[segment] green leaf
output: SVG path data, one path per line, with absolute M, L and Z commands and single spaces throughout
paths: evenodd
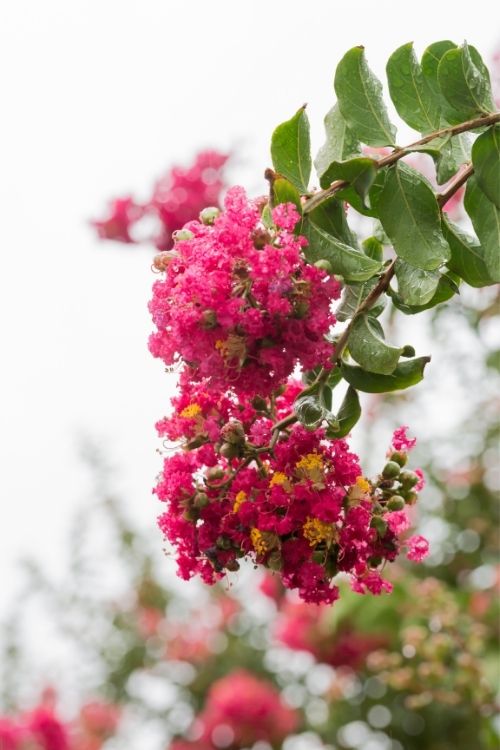
M 305 257 L 311 264 L 324 258 L 331 263 L 333 273 L 343 276 L 346 281 L 365 281 L 375 274 L 380 269 L 381 264 L 373 260 L 360 251 L 342 242 L 332 235 L 327 233 L 309 219 L 305 219 L 303 223 L 302 232 L 309 242 L 308 246 L 304 248 Z
M 344 437 L 350 432 L 361 416 L 361 409 L 358 395 L 355 389 L 351 386 L 349 386 L 336 418 L 335 420 L 330 423 L 326 431 L 326 437 L 333 439 L 339 439 Z
M 451 258 L 448 262 L 448 267 L 470 285 L 474 287 L 482 287 L 497 283 L 491 276 L 484 260 L 484 251 L 480 244 L 473 238 L 469 236 L 443 215 L 443 231 L 451 250 Z
M 471 139 L 468 133 L 464 133 L 454 136 L 448 136 L 444 139 L 436 160 L 436 169 L 437 181 L 439 185 L 443 184 L 452 178 L 463 164 L 470 160 L 471 152 Z
M 375 178 L 369 192 L 368 203 L 374 208 L 368 208 L 354 188 L 350 186 L 342 189 L 336 192 L 336 197 L 345 201 L 357 211 L 363 215 L 374 218 L 378 217 L 376 206 L 379 195 L 385 182 L 385 169 L 380 169 L 376 171 Z
M 326 141 L 319 151 L 314 162 L 315 167 L 319 177 L 322 177 L 332 162 L 337 161 L 342 161 L 360 153 L 361 149 L 359 142 L 349 130 L 337 104 L 329 110 L 324 119 L 324 125 L 326 136 Z M 323 187 L 326 187 L 321 179 L 320 181 Z
M 391 56 L 387 64 L 387 72 L 390 95 L 398 113 L 404 121 L 414 129 L 424 134 L 438 129 L 440 122 L 440 109 L 439 102 L 423 73 L 416 57 L 412 41 L 398 48 Z
M 428 46 L 424 52 L 421 61 L 421 67 L 422 73 L 429 87 L 437 100 L 442 96 L 438 81 L 438 69 L 439 63 L 444 54 L 450 50 L 456 49 L 457 45 L 453 42 L 449 40 L 441 40 Z
M 370 208 L 368 197 L 368 193 L 375 179 L 377 171 L 375 160 L 367 157 L 357 157 L 347 161 L 335 161 L 331 163 L 321 180 L 321 186 L 324 188 L 328 187 L 334 180 L 346 180 L 359 196 L 365 207 Z
M 385 183 L 379 197 L 377 206 L 381 222 L 385 231 L 391 240 L 397 255 L 417 267 L 427 270 L 435 270 L 450 258 L 450 249 L 441 232 L 439 205 L 431 187 L 421 174 L 404 164 L 398 163 L 387 171 Z
M 300 198 L 300 194 L 295 186 L 290 181 L 283 177 L 277 177 L 272 183 L 272 187 L 273 203 L 275 206 L 283 203 L 293 203 L 302 215 L 302 206 Z
M 483 259 L 491 279 L 496 282 L 500 282 L 500 211 L 485 195 L 478 185 L 476 180 L 473 176 L 468 178 L 464 201 L 465 208 L 472 221 L 475 230 L 483 249 Z
M 319 400 L 318 394 L 310 394 L 298 397 L 295 401 L 293 405 L 294 412 L 298 420 L 302 425 L 311 430 L 316 429 L 327 415 L 327 412 L 321 404 Z
M 483 133 L 476 139 L 472 148 L 472 159 L 475 177 L 479 186 L 491 202 L 498 208 L 500 208 L 500 124 L 490 128 Z
M 347 123 L 348 127 L 357 138 L 365 144 L 377 147 L 395 144 L 396 129 L 389 121 L 382 94 L 382 85 L 369 68 L 366 61 L 363 47 L 355 47 L 346 53 L 338 65 L 336 70 L 334 84 L 340 111 Z
M 426 303 L 421 305 L 409 305 L 404 302 L 400 296 L 391 289 L 387 290 L 395 307 L 407 315 L 414 315 L 436 306 L 445 302 L 459 292 L 458 284 L 460 280 L 458 276 L 452 273 L 439 274 L 439 282 L 435 292 L 431 299 Z M 402 356 L 406 356 L 403 352 Z M 410 354 L 413 356 L 414 352 Z
M 357 238 L 350 228 L 346 217 L 345 204 L 335 197 L 331 197 L 323 201 L 319 206 L 309 213 L 309 217 L 312 222 L 322 230 L 348 245 L 357 248 Z
M 382 327 L 378 321 L 364 313 L 354 320 L 348 342 L 349 351 L 352 357 L 365 369 L 370 372 L 387 375 L 395 370 L 402 352 L 402 348 L 388 345 L 384 340 L 384 333 Z
M 343 290 L 341 302 L 335 312 L 336 319 L 340 322 L 344 322 L 353 317 L 358 308 L 378 282 L 378 277 L 375 277 L 362 284 L 354 284 L 346 285 Z M 370 307 L 370 315 L 375 318 L 382 312 L 385 306 L 385 298 L 379 298 L 376 302 L 374 307 Z
M 451 107 L 453 111 L 453 119 L 463 120 L 494 111 L 489 75 L 478 53 L 474 51 L 464 42 L 462 47 L 448 50 L 441 58 L 438 68 L 438 81 L 442 95 Z M 445 116 L 450 117 L 447 111 Z
M 434 295 L 440 280 L 440 274 L 436 271 L 427 271 L 416 267 L 398 258 L 395 265 L 395 273 L 398 283 L 398 294 L 400 298 L 406 305 L 413 306 L 419 306 L 424 305 L 431 300 Z
M 273 133 L 271 143 L 271 154 L 274 167 L 277 172 L 288 179 L 300 192 L 306 192 L 311 172 L 309 121 L 304 106 L 289 120 L 279 125 Z
M 372 236 L 365 239 L 362 243 L 362 248 L 366 255 L 377 261 L 382 262 L 383 258 L 383 244 L 376 236 Z
M 401 362 L 390 375 L 381 375 L 366 371 L 360 367 L 342 363 L 341 368 L 344 379 L 358 390 L 371 393 L 379 393 L 395 391 L 405 389 L 419 383 L 423 378 L 425 365 L 430 361 L 430 357 L 420 357 L 422 358 L 411 359 Z

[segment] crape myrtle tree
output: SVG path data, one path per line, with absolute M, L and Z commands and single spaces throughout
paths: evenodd
M 446 331 L 446 319 L 479 342 L 481 324 L 495 315 L 493 291 L 480 289 L 498 282 L 498 127 L 484 66 L 475 49 L 442 42 L 428 47 L 419 66 L 409 44 L 396 51 L 388 63 L 389 90 L 400 116 L 422 136 L 408 148 L 396 148 L 377 84 L 359 47 L 346 54 L 334 77 L 338 102 L 326 117 L 327 142 L 315 161 L 321 190 L 308 191 L 311 167 L 305 109 L 276 129 L 272 141 L 273 169 L 267 171 L 269 196 L 249 201 L 241 189 L 229 190 L 223 211 L 219 210 L 225 156 L 204 151 L 187 170 L 176 168 L 161 180 L 145 205 L 128 198 L 112 203 L 110 217 L 94 224 L 102 237 L 132 244 L 146 240 L 162 251 L 153 264 L 162 274 L 151 305 L 157 328 L 150 347 L 181 375 L 169 416 L 157 424 L 169 452 L 156 492 L 169 508 L 159 523 L 176 549 L 181 575 L 234 583 L 233 596 L 215 586 L 191 603 L 164 581 L 149 544 L 127 522 L 106 486 L 96 488 L 101 500 L 77 519 L 67 580 L 53 584 L 33 565 L 21 602 L 37 597 L 50 605 L 60 639 L 72 642 L 79 657 L 61 671 L 37 673 L 23 651 L 20 610 L 12 614 L 7 651 L 2 659 L 1 750 L 91 750 L 151 746 L 183 750 L 310 748 L 496 748 L 492 670 L 496 612 L 491 582 L 474 587 L 494 559 L 493 494 L 487 471 L 499 429 L 490 417 L 491 397 L 474 389 L 474 380 L 497 367 L 497 354 L 467 345 L 461 372 L 472 399 L 460 431 L 476 438 L 460 475 L 450 470 L 429 434 L 421 437 L 419 459 L 443 503 L 420 510 L 424 520 L 439 517 L 446 534 L 441 563 L 414 567 L 395 559 L 401 547 L 412 561 L 426 557 L 426 539 L 407 534 L 423 475 L 408 468 L 408 455 L 415 445 L 404 427 L 395 431 L 382 472 L 369 481 L 344 439 L 360 417 L 359 392 L 372 414 L 364 440 L 371 453 L 377 438 L 373 430 L 407 406 L 398 392 L 420 382 L 428 357 L 416 357 L 410 345 L 386 345 L 380 320 L 391 337 L 403 333 L 405 316 L 429 310 L 439 347 L 448 348 L 450 369 L 457 360 Z M 118 569 L 130 579 L 127 593 L 103 599 L 96 584 L 110 564 L 109 553 L 97 560 L 94 536 L 108 519 Z M 465 190 L 465 205 L 476 238 L 452 223 L 451 207 Z M 433 157 L 437 174 L 431 182 L 406 162 L 423 152 Z M 234 572 L 246 555 L 261 569 L 260 576 Z M 26 689 L 51 684 L 26 712 Z M 157 224 L 146 238 L 138 224 L 153 215 Z M 475 287 L 484 298 L 471 302 L 466 288 Z M 359 597 L 358 593 L 391 591 L 391 596 Z M 380 575 L 393 560 L 391 583 Z M 475 415 L 485 409 L 484 427 Z M 463 317 L 457 293 L 461 284 Z
M 443 41 L 429 45 L 419 63 L 410 43 L 402 46 L 388 58 L 387 75 L 392 102 L 404 122 L 421 134 L 407 146 L 399 146 L 382 97 L 382 87 L 368 66 L 362 46 L 350 49 L 341 60 L 333 77 L 337 102 L 325 117 L 326 141 L 314 161 L 320 188 L 310 190 L 312 165 L 308 119 L 305 107 L 275 129 L 271 141 L 272 168 L 267 168 L 268 196 L 250 200 L 240 186 L 228 190 L 222 210 L 211 206 L 173 235 L 174 247 L 154 257 L 154 267 L 162 276 L 154 285 L 150 309 L 157 329 L 150 338 L 150 352 L 179 373 L 179 387 L 169 415 L 157 424 L 159 435 L 167 440 L 168 452 L 155 492 L 167 508 L 158 521 L 165 536 L 176 549 L 179 573 L 186 580 L 197 573 L 209 584 L 239 569 L 242 557 L 275 572 L 287 589 L 297 589 L 304 602 L 332 603 L 338 598 L 337 573 L 348 574 L 355 592 L 379 594 L 392 588 L 381 572 L 404 549 L 408 558 L 419 562 L 428 553 L 428 542 L 420 535 L 408 537 L 409 513 L 423 484 L 421 472 L 407 468 L 408 454 L 414 443 L 404 427 L 396 430 L 381 473 L 369 480 L 345 440 L 361 416 L 360 393 L 387 393 L 410 388 L 421 381 L 431 356 L 417 356 L 411 341 L 386 342 L 381 317 L 385 308 L 411 316 L 442 304 L 457 294 L 462 283 L 481 288 L 500 281 L 499 231 L 500 183 L 499 157 L 500 115 L 495 109 L 488 71 L 475 47 Z M 464 205 L 476 236 L 464 232 L 446 214 L 447 205 L 465 185 Z M 402 160 L 422 151 L 433 158 L 438 193 L 424 175 Z M 355 236 L 356 214 L 372 219 L 366 237 Z M 389 149 L 378 159 L 372 149 Z

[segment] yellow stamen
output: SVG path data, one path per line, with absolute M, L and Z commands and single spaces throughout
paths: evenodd
M 327 523 L 317 518 L 308 517 L 303 527 L 303 535 L 309 541 L 309 545 L 313 547 L 323 541 L 332 541 L 336 532 L 332 524 Z
M 272 478 L 271 479 L 269 484 L 270 486 L 279 485 L 283 485 L 287 482 L 289 481 L 287 476 L 283 472 L 279 472 L 279 471 L 274 473 Z
M 242 503 L 246 500 L 247 496 L 245 492 L 243 491 L 239 491 L 235 497 L 235 499 L 233 507 L 233 513 L 239 512 L 238 511 Z
M 261 555 L 265 554 L 268 550 L 268 545 L 262 534 L 256 527 L 251 529 L 250 535 L 251 541 L 257 554 Z
M 196 403 L 191 403 L 180 412 L 180 416 L 186 418 L 191 418 L 195 417 L 200 414 L 202 410 L 200 405 Z
M 368 481 L 362 476 L 358 476 L 355 483 L 356 485 L 363 493 L 368 494 L 370 491 L 370 485 Z
M 323 470 L 323 457 L 316 453 L 311 453 L 302 457 L 296 464 L 296 468 L 303 471 L 307 473 L 317 470 Z

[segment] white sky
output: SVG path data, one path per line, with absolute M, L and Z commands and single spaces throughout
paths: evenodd
M 491 20 L 492 0 L 405 3 L 392 1 L 356 2 L 278 0 L 239 2 L 226 0 L 170 2 L 163 0 L 10 0 L 0 9 L 0 68 L 2 72 L 0 134 L 0 204 L 2 208 L 1 341 L 0 562 L 3 583 L 0 613 L 14 585 L 15 559 L 33 551 L 55 570 L 62 559 L 61 546 L 68 520 L 85 494 L 87 478 L 77 455 L 76 436 L 82 432 L 99 440 L 115 464 L 136 519 L 153 527 L 158 509 L 149 492 L 160 464 L 153 424 L 165 411 L 169 386 L 160 364 L 149 356 L 145 344 L 151 327 L 146 307 L 152 279 L 148 252 L 97 242 L 85 220 L 100 213 L 107 199 L 128 191 L 144 192 L 168 164 L 187 161 L 201 147 L 238 148 L 239 163 L 235 171 L 254 193 L 266 189 L 260 175 L 269 163 L 268 144 L 272 128 L 308 101 L 316 150 L 322 140 L 322 117 L 333 102 L 332 75 L 337 61 L 350 46 L 364 43 L 370 64 L 381 77 L 388 54 L 412 37 L 420 53 L 428 43 L 442 38 L 467 39 L 488 56 L 497 44 L 498 30 Z

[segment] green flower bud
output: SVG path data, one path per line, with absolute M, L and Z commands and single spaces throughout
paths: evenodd
M 221 549 L 227 550 L 231 548 L 231 543 L 230 539 L 222 535 L 217 538 L 216 543 L 217 547 Z
M 404 467 L 408 461 L 408 457 L 407 453 L 400 451 L 395 451 L 395 452 L 391 454 L 390 459 L 391 462 L 396 462 L 400 467 Z
M 207 330 L 215 328 L 217 324 L 216 312 L 210 309 L 206 309 L 202 314 L 201 319 L 201 324 L 203 328 Z
M 233 445 L 240 445 L 244 443 L 245 439 L 245 433 L 243 425 L 239 420 L 231 420 L 221 429 L 221 434 L 224 441 Z
M 393 495 L 389 500 L 387 504 L 387 508 L 391 511 L 397 511 L 402 510 L 405 506 L 405 501 L 403 497 L 399 495 Z
M 381 516 L 375 516 L 371 518 L 370 526 L 376 529 L 380 537 L 384 536 L 387 530 L 387 524 Z
M 216 207 L 207 207 L 202 210 L 199 216 L 201 222 L 206 225 L 213 225 L 215 221 L 221 213 L 220 209 Z
M 209 482 L 215 481 L 225 478 L 225 471 L 218 467 L 213 467 L 207 470 L 207 478 Z
M 419 479 L 418 475 L 414 471 L 405 470 L 399 475 L 399 480 L 405 490 L 409 490 L 415 486 L 418 483 Z
M 332 269 L 331 263 L 328 260 L 324 259 L 320 259 L 313 264 L 318 268 L 327 272 L 327 273 L 331 273 Z
M 240 455 L 240 447 L 237 445 L 229 443 L 223 443 L 219 451 L 221 455 L 227 459 L 231 459 L 236 457 Z
M 278 571 L 282 570 L 282 560 L 280 552 L 278 550 L 274 550 L 269 556 L 267 560 L 267 565 L 271 570 Z
M 202 508 L 209 504 L 209 498 L 207 494 L 203 492 L 198 492 L 194 497 L 193 504 L 195 508 Z
M 384 467 L 382 472 L 382 476 L 386 479 L 393 479 L 399 476 L 401 467 L 397 462 L 390 460 Z
M 174 242 L 190 240 L 195 236 L 190 230 L 186 229 L 181 229 L 173 232 L 172 235 Z
M 413 491 L 409 491 L 405 493 L 405 497 L 406 503 L 407 504 L 411 506 L 415 504 L 416 503 L 418 499 L 418 494 Z

